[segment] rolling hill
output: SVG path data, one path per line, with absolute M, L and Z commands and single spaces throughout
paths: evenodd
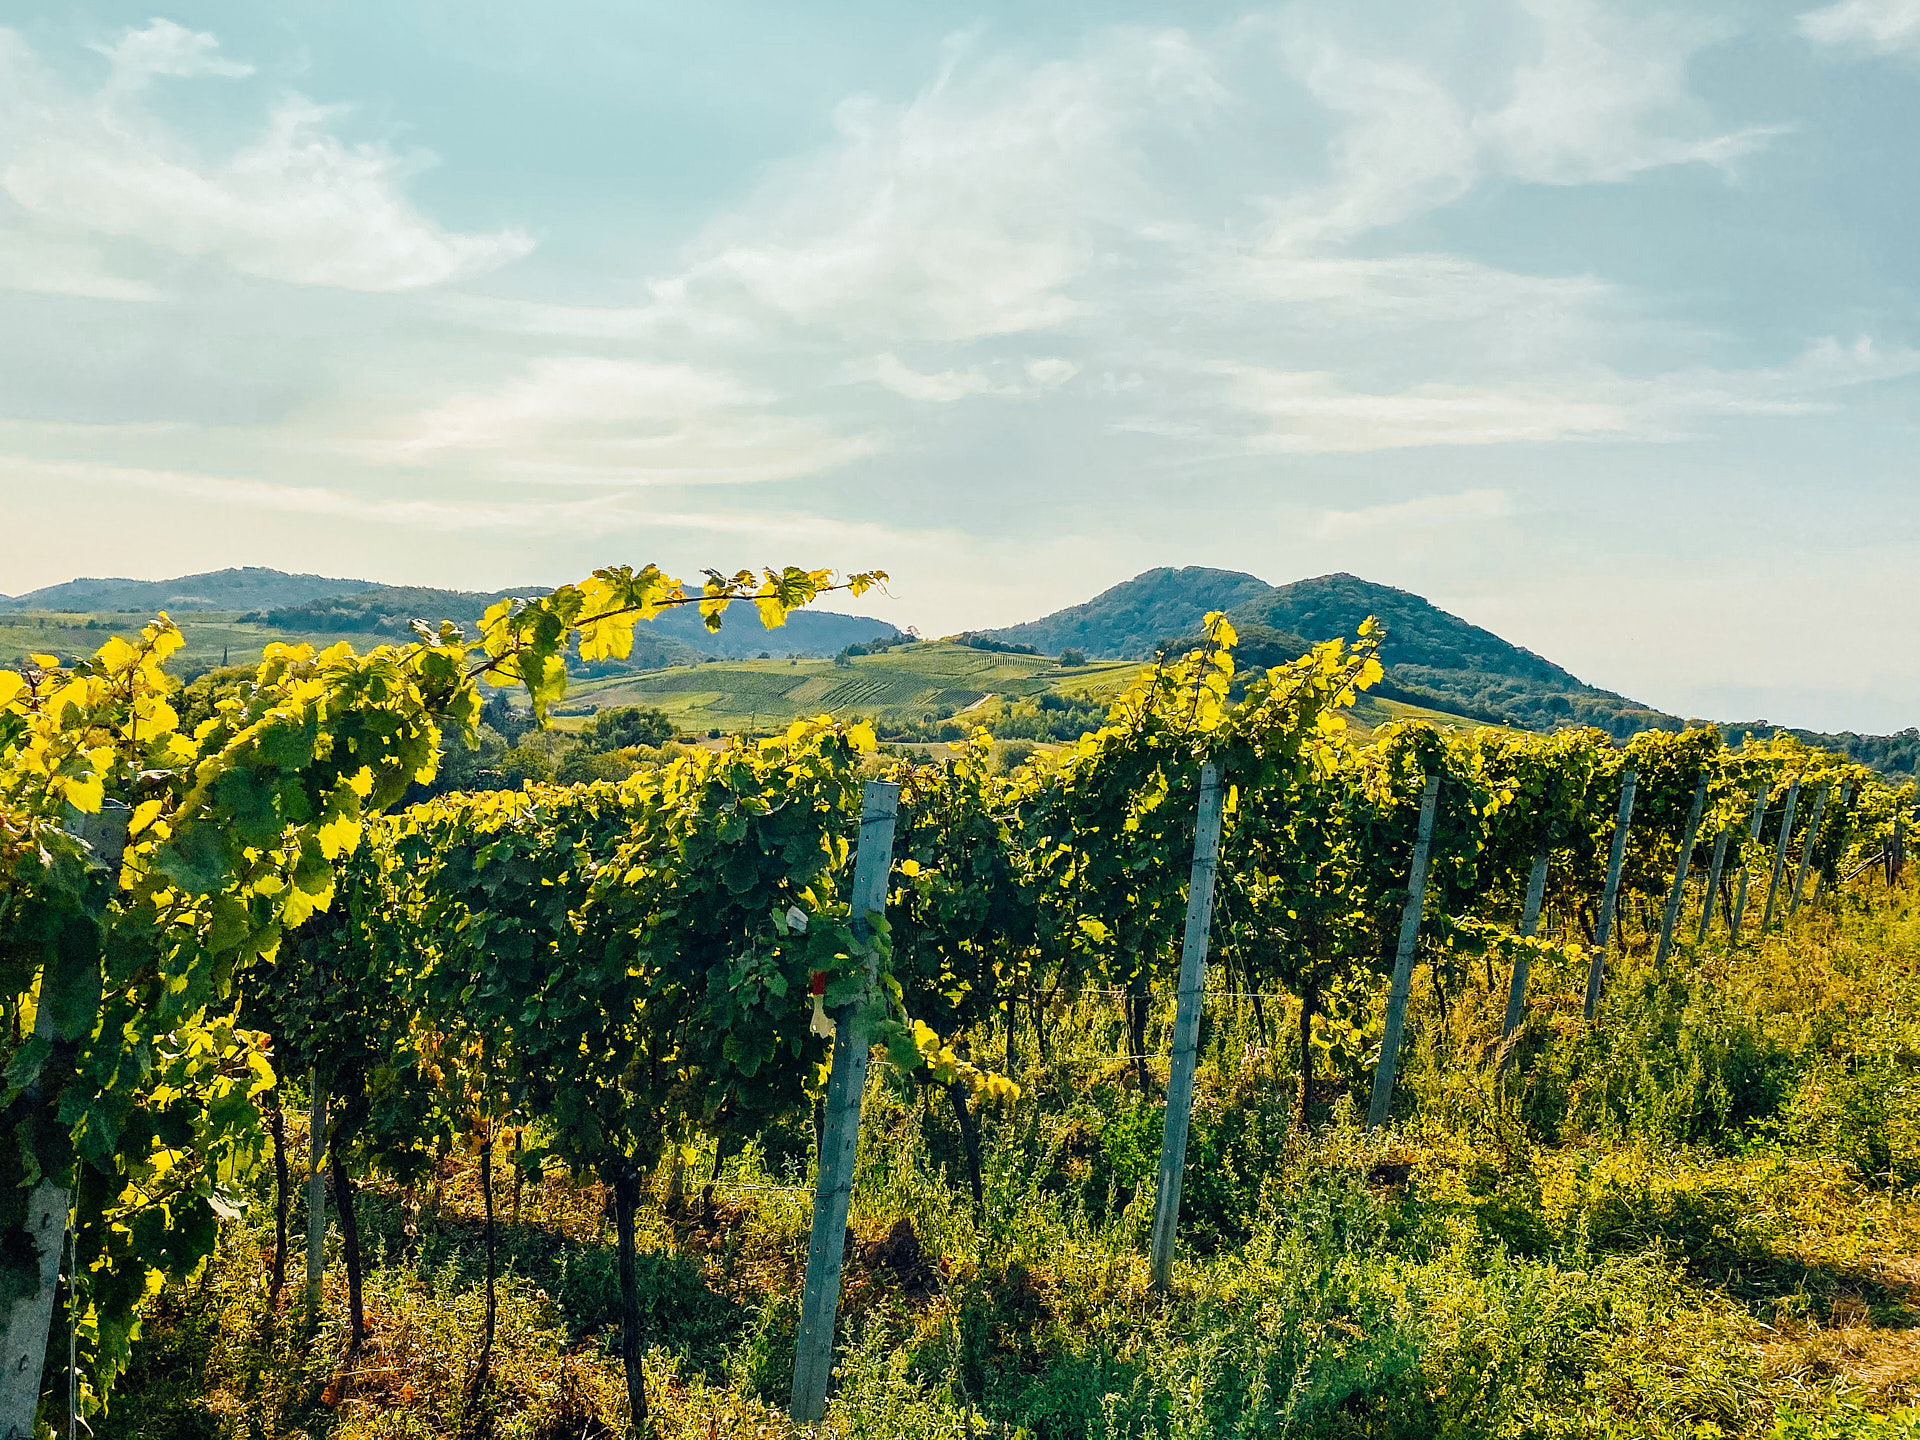
M 793 613 L 782 627 L 766 629 L 752 603 L 736 602 L 727 609 L 720 631 L 708 631 L 696 605 L 675 607 L 636 625 L 634 650 L 626 660 L 576 668 L 575 674 L 593 675 L 694 663 L 706 658 L 829 656 L 853 644 L 898 637 L 901 632 L 887 622 L 826 611 L 804 610 Z M 471 635 L 482 614 L 502 597 L 543 595 L 548 588 L 527 586 L 486 592 L 443 590 L 414 587 L 382 587 L 263 611 L 244 617 L 253 622 L 299 632 L 370 632 L 392 637 L 406 637 L 413 619 L 456 621 Z
M 1147 659 L 1168 639 L 1194 631 L 1206 613 L 1219 610 L 1235 614 L 1269 596 L 1274 588 L 1251 574 L 1200 567 L 1152 569 L 1113 587 L 1089 601 L 1022 624 L 981 633 L 1009 643 L 1030 644 L 1046 655 L 1071 647 L 1091 656 L 1120 659 Z
M 266 607 L 298 605 L 321 597 L 345 595 L 379 588 L 373 582 L 291 573 L 251 565 L 156 581 L 80 578 L 13 597 L 0 597 L 0 611 L 94 612 L 167 611 L 242 611 Z
M 1351 636 L 1366 616 L 1377 616 L 1386 631 L 1381 654 L 1389 673 L 1378 693 L 1387 698 L 1497 723 L 1539 730 L 1569 724 L 1593 725 L 1621 737 L 1648 728 L 1677 728 L 1682 721 L 1619 695 L 1587 684 L 1557 665 L 1431 604 L 1418 595 L 1342 573 L 1274 587 L 1246 573 L 1197 568 L 1150 570 L 1085 603 L 1024 624 L 989 632 L 994 638 L 1034 643 L 1045 649 L 1071 643 L 1090 655 L 1132 659 L 1191 638 L 1208 610 L 1222 610 L 1280 660 L 1291 647 Z M 1250 663 L 1274 664 L 1247 651 Z

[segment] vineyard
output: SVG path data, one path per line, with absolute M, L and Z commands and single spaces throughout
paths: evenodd
M 693 592 L 652 570 L 616 571 L 486 615 L 477 645 L 446 626 L 404 646 L 270 649 L 254 686 L 183 736 L 162 665 L 179 638 L 165 618 L 81 664 L 0 673 L 0 935 L 8 981 L 6 1302 L 0 1425 L 117 1435 L 781 1435 L 937 1436 L 1910 1435 L 1920 1426 L 1920 1267 L 1920 921 L 1904 866 L 1914 793 L 1787 736 L 1730 749 L 1714 730 L 1526 733 L 1387 722 L 1362 737 L 1342 719 L 1382 674 L 1373 624 L 1237 686 L 1231 624 L 1216 614 L 1193 652 L 1142 668 L 1098 730 L 1003 777 L 981 736 L 936 764 L 880 757 L 870 726 L 822 717 L 603 783 L 397 802 L 435 769 L 440 722 L 475 723 L 481 680 L 522 685 L 541 713 L 565 690 L 564 652 L 623 655 L 637 617 L 752 598 L 771 622 L 841 584 L 825 571 L 742 572 Z M 878 684 L 839 672 L 850 700 Z

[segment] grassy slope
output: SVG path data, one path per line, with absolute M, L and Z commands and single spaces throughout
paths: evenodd
M 52 653 L 65 662 L 92 655 L 110 636 L 133 637 L 153 616 L 145 612 L 49 613 L 49 612 L 0 613 L 0 664 L 13 665 L 30 653 Z M 362 649 L 379 638 L 371 636 L 291 632 L 239 621 L 239 612 L 185 611 L 172 615 L 187 643 L 168 667 L 175 674 L 195 674 L 221 664 L 224 654 L 232 665 L 257 663 L 267 643 L 313 643 L 321 647 L 346 638 Z
M 828 661 L 786 660 L 724 662 L 581 682 L 570 689 L 568 701 L 659 706 L 686 728 L 727 730 L 780 725 L 798 716 L 825 713 L 848 716 L 918 718 L 941 708 L 959 712 L 990 694 L 1025 696 L 1055 689 L 1105 698 L 1122 690 L 1138 667 L 1128 662 L 1109 662 L 1063 671 L 1048 658 L 994 653 L 945 642 L 929 642 L 853 659 L 845 668 Z
M 1220 974 L 1204 1039 L 1174 1295 L 1164 1304 L 1147 1294 L 1144 1256 L 1159 1108 L 1134 1089 L 1122 1022 L 1110 999 L 1089 996 L 1054 1017 L 1045 1055 L 1022 1027 L 1019 1102 L 985 1115 L 987 1205 L 977 1216 L 967 1196 L 953 1118 L 876 1064 L 854 1199 L 838 1392 L 824 1434 L 878 1440 L 1297 1437 L 1354 1440 L 1661 1436 L 1911 1440 L 1920 1415 L 1883 1416 L 1920 1398 L 1920 903 L 1881 891 L 1871 912 L 1852 894 L 1800 915 L 1791 933 L 1739 951 L 1684 945 L 1665 981 L 1653 975 L 1636 932 L 1591 1035 L 1578 1022 L 1582 967 L 1537 969 L 1534 1016 L 1507 1084 L 1490 1081 L 1505 975 L 1457 974 L 1445 1014 L 1416 986 L 1400 1104 L 1388 1133 L 1368 1136 L 1352 1120 L 1367 1083 L 1363 1064 L 1329 1065 L 1335 1114 L 1310 1140 L 1288 1132 L 1289 1062 Z M 262 1300 L 271 1204 L 232 1228 L 209 1275 L 162 1304 L 100 1440 L 279 1435 L 346 1440 L 455 1434 L 480 1314 L 477 1198 L 471 1161 L 456 1157 L 433 1196 L 374 1184 L 363 1197 L 374 1342 L 343 1375 L 344 1281 L 332 1246 L 321 1331 L 269 1319 Z M 782 1417 L 807 1219 L 805 1117 L 731 1158 L 710 1205 L 646 1213 L 642 1278 L 656 1421 L 666 1440 L 800 1436 Z M 504 1272 L 495 1435 L 504 1440 L 616 1435 L 622 1422 L 611 1251 L 601 1190 L 553 1176 L 516 1197 L 502 1181 Z M 1269 996 L 1267 1023 L 1287 1032 L 1286 1000 Z M 1003 1039 L 983 1034 L 975 1054 L 999 1054 Z M 289 1097 L 293 1150 L 305 1143 Z M 692 1158 L 696 1188 L 712 1154 Z
M 919 718 L 942 707 L 958 713 L 988 696 L 1034 696 L 1051 690 L 1109 702 L 1119 696 L 1142 668 L 1133 661 L 1098 662 L 1064 671 L 1047 658 L 986 652 L 944 642 L 931 642 L 852 660 L 849 668 L 836 667 L 830 660 L 723 662 L 577 683 L 569 691 L 569 703 L 637 704 L 661 707 L 680 725 L 692 730 L 770 728 L 804 714 L 828 713 L 889 719 Z M 1446 727 L 1471 728 L 1478 722 L 1393 700 L 1363 695 L 1351 717 L 1364 734 L 1392 720 L 1425 719 Z

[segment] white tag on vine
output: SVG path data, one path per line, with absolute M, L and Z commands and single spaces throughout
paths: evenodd
M 807 931 L 808 919 L 807 914 L 796 905 L 789 908 L 784 917 L 789 928 L 795 933 L 803 934 Z

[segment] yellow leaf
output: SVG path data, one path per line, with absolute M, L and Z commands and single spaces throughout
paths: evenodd
M 157 818 L 164 806 L 164 802 L 160 800 L 147 800 L 136 806 L 129 821 L 128 834 L 130 838 L 139 835 Z
M 919 863 L 911 858 L 901 860 L 899 864 L 900 873 L 910 878 L 914 878 L 922 874 L 922 868 Z
M 58 668 L 59 662 L 56 656 L 39 653 L 29 655 L 30 662 L 38 668 L 45 670 Z
M 62 787 L 66 800 L 83 813 L 93 814 L 100 812 L 104 799 L 104 784 L 97 776 L 65 781 Z

